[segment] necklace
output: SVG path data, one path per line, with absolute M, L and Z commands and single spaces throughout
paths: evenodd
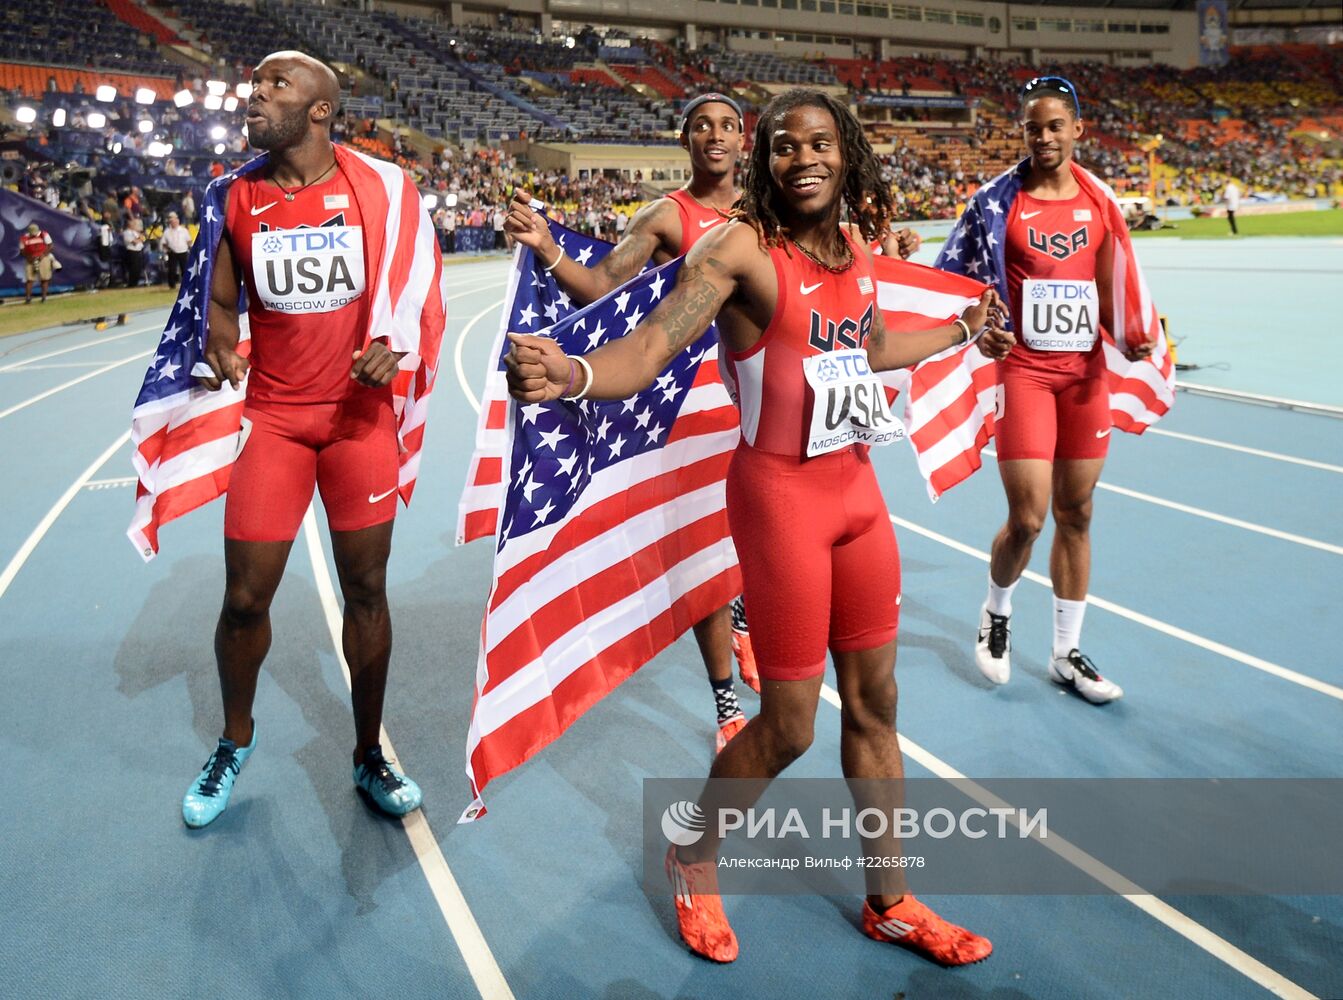
M 818 266 L 832 273 L 842 273 L 850 268 L 854 261 L 853 251 L 847 240 L 843 240 L 846 258 L 842 264 L 834 265 L 823 260 L 795 239 L 789 236 L 790 241 L 810 260 Z
M 320 181 L 335 168 L 337 164 L 333 158 L 332 163 L 320 174 L 312 180 L 295 188 L 291 191 L 286 189 L 271 177 L 271 182 L 282 191 L 286 202 L 294 202 L 296 194 Z

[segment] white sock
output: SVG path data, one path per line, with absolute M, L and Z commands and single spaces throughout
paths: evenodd
M 1087 601 L 1073 601 L 1061 599 L 1056 594 L 1053 598 L 1054 623 L 1053 656 L 1065 658 L 1072 649 L 1079 648 L 1081 631 Z
M 1004 587 L 997 586 L 990 573 L 989 580 L 987 606 L 988 611 L 997 615 L 1010 616 L 1012 612 L 1011 596 L 1019 580 Z

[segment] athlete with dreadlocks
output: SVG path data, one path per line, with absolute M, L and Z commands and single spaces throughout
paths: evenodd
M 549 339 L 515 334 L 508 361 L 510 392 L 529 404 L 571 396 L 622 400 L 644 388 L 717 317 L 725 375 L 741 413 L 742 435 L 727 476 L 727 509 L 754 628 L 756 661 L 762 680 L 761 711 L 715 760 L 710 778 L 756 780 L 710 782 L 700 799 L 708 830 L 696 844 L 667 853 L 680 934 L 693 951 L 715 961 L 733 961 L 739 946 L 722 908 L 715 874 L 719 810 L 749 808 L 772 780 L 811 744 L 827 649 L 834 657 L 842 707 L 841 759 L 845 775 L 853 786 L 860 808 L 897 805 L 903 770 L 895 729 L 895 648 L 900 592 L 899 552 L 864 442 L 886 443 L 894 422 L 874 371 L 907 366 L 964 341 L 991 322 L 979 349 L 996 357 L 1012 346 L 991 291 L 948 327 L 888 336 L 876 299 L 869 243 L 888 230 L 892 202 L 869 144 L 851 113 L 822 92 L 790 91 L 771 102 L 759 120 L 742 198 L 732 220 L 698 242 L 682 265 L 675 288 L 632 333 L 583 357 L 569 358 Z M 904 891 L 903 881 L 880 878 L 900 869 L 871 867 L 862 929 L 876 940 L 896 942 L 942 964 L 980 961 L 992 951 L 988 940 L 945 921 Z M 898 856 L 900 843 L 892 836 L 864 839 L 864 852 L 873 859 Z M 840 225 L 846 203 L 863 236 L 855 241 Z

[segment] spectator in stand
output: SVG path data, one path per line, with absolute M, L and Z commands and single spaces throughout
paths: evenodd
M 145 244 L 142 221 L 138 218 L 130 218 L 122 232 L 122 239 L 127 275 L 127 287 L 134 287 L 139 285 L 145 274 Z
M 162 247 L 167 257 L 165 281 L 169 287 L 175 287 L 179 285 L 185 270 L 191 244 L 191 236 L 189 230 L 181 224 L 177 212 L 168 212 L 167 221 L 161 239 Z
M 494 249 L 499 250 L 504 250 L 508 248 L 508 241 L 504 230 L 504 226 L 507 215 L 504 204 L 500 202 L 496 206 L 492 215 L 491 222 L 494 233 Z
M 25 304 L 31 303 L 33 285 L 35 281 L 40 283 L 41 302 L 46 303 L 50 282 L 55 264 L 55 259 L 52 252 L 52 237 L 36 223 L 29 225 L 19 241 L 25 265 Z

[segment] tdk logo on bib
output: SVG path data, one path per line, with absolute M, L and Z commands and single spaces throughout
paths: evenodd
M 1092 281 L 1027 279 L 1022 282 L 1023 301 L 1022 308 L 1023 338 L 1027 346 L 1035 350 L 1084 352 L 1091 350 L 1097 339 L 1100 318 L 1096 284 Z
M 366 283 L 362 228 L 357 226 L 325 226 L 290 230 L 274 230 L 253 234 L 252 267 L 254 282 L 263 305 L 273 311 L 292 313 L 319 313 L 335 311 L 355 300 L 364 292 Z

